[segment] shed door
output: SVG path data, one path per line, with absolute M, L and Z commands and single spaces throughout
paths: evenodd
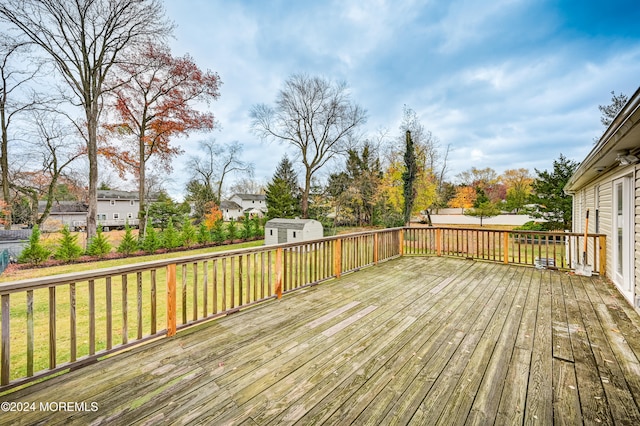
M 287 241 L 287 229 L 282 228 L 278 228 L 278 243 L 286 243 Z
M 612 237 L 613 249 L 613 280 L 616 285 L 624 296 L 633 303 L 634 292 L 632 276 L 632 264 L 631 260 L 633 251 L 632 240 L 633 227 L 631 222 L 633 197 L 630 177 L 624 177 L 613 182 L 613 233 Z

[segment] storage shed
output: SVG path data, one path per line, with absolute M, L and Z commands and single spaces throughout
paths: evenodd
M 320 222 L 312 219 L 286 219 L 276 218 L 268 221 L 265 226 L 265 245 L 284 243 L 298 242 L 318 239 L 323 237 L 323 227 Z

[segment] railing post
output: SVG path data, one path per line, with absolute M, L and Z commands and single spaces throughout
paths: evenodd
M 334 274 L 336 278 L 340 278 L 341 274 L 342 260 L 341 248 L 342 244 L 341 245 L 342 241 L 339 237 L 338 239 L 334 240 L 334 257 L 333 261 L 334 265 Z
M 509 233 L 505 231 L 504 233 L 503 231 L 503 240 L 504 254 L 503 252 L 504 258 L 504 264 L 508 264 L 509 262 L 508 258 L 509 254 L 509 245 L 508 247 L 509 239 Z
M 373 247 L 373 263 L 376 264 L 378 263 L 378 239 L 379 235 L 376 231 L 373 236 L 374 236 Z
M 436 228 L 436 254 L 437 256 L 441 256 L 442 252 L 441 242 L 442 236 L 442 229 L 440 228 Z
M 175 336 L 177 328 L 176 308 L 177 304 L 176 289 L 176 264 L 167 265 L 167 337 Z
M 276 295 L 279 300 L 282 296 L 282 279 L 283 273 L 282 275 L 283 267 L 283 248 L 276 248 L 275 271 L 275 277 L 274 290 Z
M 1 367 L 0 384 L 4 386 L 9 384 L 10 380 L 10 343 L 11 339 L 10 330 L 10 294 L 5 294 L 1 296 L 2 320 L 2 331 L 1 354 Z
M 606 274 L 606 236 L 602 235 L 603 236 L 599 236 L 599 274 L 604 277 Z
M 402 256 L 404 255 L 404 236 L 405 228 L 401 228 L 399 232 L 399 255 Z

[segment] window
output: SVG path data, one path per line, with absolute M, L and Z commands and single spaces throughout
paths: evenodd
M 269 233 L 270 231 L 270 236 L 273 236 L 273 229 L 270 229 Z
M 133 206 L 134 206 L 134 200 L 130 200 L 130 205 Z
M 117 219 L 121 218 L 119 216 L 119 213 L 113 213 L 113 219 L 117 220 Z
M 106 220 L 106 214 L 98 214 L 97 216 L 97 220 Z
M 293 238 L 296 238 L 296 231 L 293 231 Z
M 111 206 L 115 206 L 115 200 L 110 200 L 110 204 Z

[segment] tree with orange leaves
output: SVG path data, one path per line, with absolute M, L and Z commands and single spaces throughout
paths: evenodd
M 210 230 L 214 228 L 215 224 L 223 218 L 222 213 L 218 207 L 215 203 L 212 202 L 208 204 L 207 212 L 205 215 L 204 222 L 206 227 Z
M 461 208 L 464 214 L 464 209 L 467 209 L 473 207 L 477 194 L 474 188 L 470 186 L 461 186 L 456 189 L 456 193 L 453 199 L 450 200 L 448 206 L 454 208 Z
M 198 111 L 192 104 L 197 101 L 209 102 L 218 98 L 221 81 L 217 73 L 200 70 L 190 56 L 174 57 L 166 46 L 150 43 L 141 50 L 132 54 L 118 65 L 113 104 L 116 120 L 105 126 L 110 133 L 119 137 L 125 141 L 125 146 L 120 147 L 106 146 L 101 151 L 122 171 L 131 170 L 138 179 L 141 215 L 145 210 L 145 170 L 151 157 L 156 158 L 166 171 L 171 171 L 171 159 L 182 152 L 179 148 L 170 144 L 172 138 L 179 135 L 186 135 L 193 131 L 214 129 L 215 121 L 212 113 Z M 140 224 L 146 223 L 141 217 Z

